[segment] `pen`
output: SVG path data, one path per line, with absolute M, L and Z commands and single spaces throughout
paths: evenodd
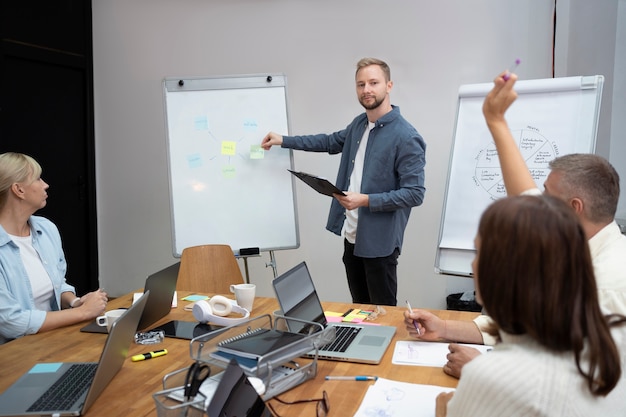
M 167 349 L 161 349 L 163 350 L 159 350 L 141 354 L 135 355 L 131 357 L 132 362 L 140 361 L 157 357 L 165 355 L 168 353 Z
M 376 376 L 326 376 L 325 379 L 328 380 L 345 380 L 364 381 L 376 380 L 379 378 Z
M 421 336 L 421 331 L 419 328 L 417 323 L 413 319 L 413 324 L 417 332 L 418 336 Z M 408 300 L 406 302 L 407 309 L 410 315 L 411 311 L 412 313 L 412 308 Z
M 521 62 L 521 60 L 520 59 L 516 59 L 514 62 L 514 63 L 507 71 L 503 76 L 503 78 L 506 82 L 510 78 L 510 74 L 514 71 Z

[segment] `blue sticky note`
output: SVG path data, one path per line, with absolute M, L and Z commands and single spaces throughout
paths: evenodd
M 196 301 L 205 300 L 209 298 L 208 296 L 204 295 L 190 295 L 188 296 L 183 298 L 183 300 L 188 301 Z
M 30 369 L 29 373 L 53 373 L 57 371 L 62 365 L 62 363 L 39 363 L 34 366 Z
M 244 119 L 243 126 L 246 131 L 256 131 L 258 128 L 258 121 L 255 119 L 250 118 L 245 120 Z
M 187 156 L 187 160 L 189 168 L 197 168 L 202 166 L 202 159 L 200 155 L 201 154 L 192 154 Z
M 194 126 L 196 130 L 208 130 L 208 120 L 206 116 L 198 116 L 194 118 Z

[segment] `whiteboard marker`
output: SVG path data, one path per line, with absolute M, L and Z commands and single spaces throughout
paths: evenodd
M 510 77 L 510 75 L 517 67 L 521 62 L 521 60 L 520 59 L 516 59 L 514 62 L 514 64 L 509 68 L 503 76 L 504 81 L 508 81 Z

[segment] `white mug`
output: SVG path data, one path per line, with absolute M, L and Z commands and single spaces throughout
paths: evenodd
M 238 284 L 230 285 L 230 291 L 235 294 L 235 297 L 238 305 L 243 308 L 250 312 L 252 310 L 255 296 L 256 285 L 247 283 L 245 284 Z
M 99 326 L 106 326 L 108 332 L 110 332 L 112 324 L 123 314 L 128 310 L 125 309 L 116 309 L 105 312 L 105 314 L 96 318 L 96 321 Z

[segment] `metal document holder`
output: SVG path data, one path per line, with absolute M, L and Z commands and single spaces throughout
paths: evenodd
M 229 363 L 210 355 L 216 351 L 218 343 L 256 329 L 286 328 L 286 322 L 295 321 L 309 325 L 318 331 L 288 345 L 260 357 L 257 363 L 256 370 L 252 371 L 242 367 L 246 375 L 260 378 L 264 382 L 266 389 L 262 397 L 265 401 L 302 383 L 314 377 L 317 372 L 317 356 L 319 348 L 335 339 L 335 329 L 331 327 L 325 328 L 320 324 L 276 315 L 273 326 L 271 316 L 267 314 L 246 321 L 240 324 L 229 326 L 214 332 L 199 336 L 190 341 L 190 355 L 192 359 L 209 364 L 212 368 L 216 367 L 224 369 Z M 313 353 L 312 359 L 302 359 L 296 362 L 296 359 L 307 353 Z

